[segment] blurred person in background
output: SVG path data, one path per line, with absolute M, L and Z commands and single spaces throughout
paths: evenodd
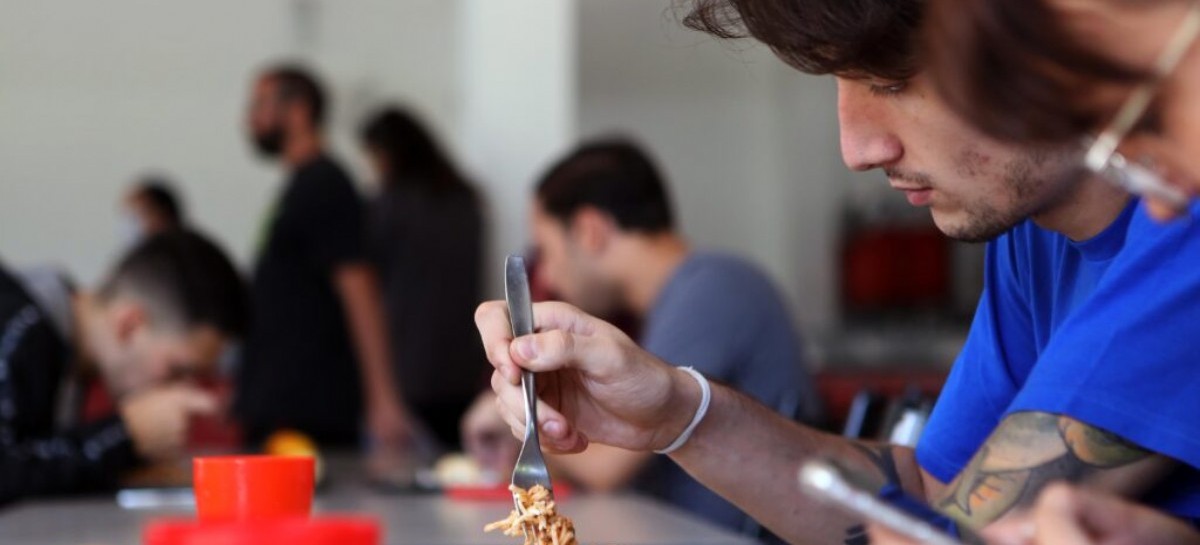
M 434 137 L 410 111 L 388 106 L 369 117 L 359 131 L 360 142 L 372 166 L 379 192 L 370 207 L 368 252 L 379 274 L 390 339 L 393 343 L 392 366 L 400 390 L 415 418 L 426 425 L 444 447 L 459 450 L 459 422 L 481 388 L 486 384 L 487 366 L 471 316 L 481 298 L 481 274 L 483 246 L 482 205 L 475 189 L 466 181 Z
M 298 430 L 324 446 L 357 446 L 363 438 L 383 450 L 402 450 L 411 437 L 410 417 L 394 380 L 378 280 L 366 254 L 364 206 L 347 172 L 326 152 L 322 132 L 327 115 L 327 94 L 312 74 L 296 66 L 276 66 L 263 71 L 255 80 L 249 98 L 246 125 L 251 142 L 264 158 L 279 162 L 288 176 L 269 216 L 251 287 L 253 320 L 238 373 L 236 409 L 248 441 L 255 445 L 280 429 Z M 361 437 L 365 417 L 367 438 Z
M 183 203 L 170 181 L 160 176 L 147 176 L 134 185 L 123 197 L 120 205 L 121 237 L 122 241 L 127 247 L 131 247 L 145 237 L 176 229 L 182 228 L 184 219 Z
M 26 497 L 100 490 L 114 487 L 124 472 L 144 462 L 173 461 L 182 453 L 191 415 L 216 412 L 218 402 L 186 381 L 212 372 L 225 345 L 244 333 L 248 305 L 243 282 L 223 252 L 206 238 L 194 233 L 175 231 L 147 237 L 127 253 L 95 291 L 76 290 L 62 273 L 54 268 L 0 269 L 0 431 L 0 504 Z M 87 424 L 80 421 L 84 383 L 91 377 L 98 377 L 118 407 L 116 414 Z
M 531 224 L 538 257 L 537 273 L 551 290 L 588 312 L 608 316 L 627 309 L 644 324 L 639 344 L 651 353 L 671 361 L 685 362 L 700 372 L 745 393 L 787 417 L 811 423 L 818 419 L 819 403 L 805 364 L 803 346 L 782 296 L 765 274 L 746 260 L 724 254 L 694 249 L 677 229 L 665 179 L 646 151 L 626 139 L 600 139 L 582 144 L 551 167 L 538 183 L 532 205 Z M 610 491 L 630 487 L 646 492 L 729 529 L 741 530 L 751 523 L 745 514 L 687 475 L 682 469 L 664 457 L 595 444 L 579 454 L 552 457 L 552 465 L 574 481 L 593 491 Z M 466 424 L 478 425 L 475 417 Z

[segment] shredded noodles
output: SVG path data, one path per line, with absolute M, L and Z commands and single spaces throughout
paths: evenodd
M 507 536 L 525 536 L 525 545 L 577 545 L 572 520 L 559 514 L 548 490 L 538 484 L 527 491 L 515 486 L 509 486 L 524 513 L 514 509 L 506 519 L 488 524 L 484 529 L 486 533 L 499 529 Z

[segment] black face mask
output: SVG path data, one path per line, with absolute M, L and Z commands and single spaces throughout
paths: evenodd
M 268 158 L 274 158 L 279 156 L 283 149 L 285 137 L 283 130 L 279 127 L 275 127 L 260 133 L 253 134 L 253 142 L 256 149 L 261 156 Z

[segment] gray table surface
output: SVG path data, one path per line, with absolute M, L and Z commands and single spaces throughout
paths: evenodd
M 506 502 L 479 502 L 452 500 L 436 494 L 399 495 L 378 493 L 364 486 L 334 486 L 317 497 L 314 507 L 316 513 L 344 513 L 376 517 L 384 527 L 384 544 L 391 545 L 513 545 L 521 541 L 498 533 L 486 534 L 481 530 L 486 523 L 504 518 L 512 505 Z M 47 545 L 139 545 L 142 526 L 149 520 L 164 517 L 192 517 L 194 511 L 185 508 L 124 510 L 111 497 L 26 501 L 0 510 L 0 544 Z M 577 495 L 560 503 L 561 512 L 573 519 L 581 543 L 599 545 L 754 545 L 754 541 L 722 529 L 653 500 L 633 495 L 590 496 Z

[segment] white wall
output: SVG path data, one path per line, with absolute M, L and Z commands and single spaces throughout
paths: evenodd
M 670 177 L 685 231 L 701 246 L 735 249 L 762 263 L 786 292 L 804 325 L 822 330 L 835 320 L 833 262 L 836 215 L 846 174 L 837 152 L 834 94 L 830 80 L 799 75 L 752 43 L 728 44 L 682 28 L 669 10 L 672 0 L 209 0 L 205 2 L 12 0 L 0 3 L 0 257 L 12 263 L 59 259 L 87 283 L 101 275 L 116 246 L 116 200 L 134 175 L 154 168 L 180 181 L 194 218 L 229 247 L 244 266 L 252 259 L 262 213 L 279 187 L 280 172 L 254 159 L 240 128 L 248 80 L 264 62 L 281 58 L 305 58 L 330 82 L 336 100 L 331 134 L 342 159 L 362 173 L 352 134 L 369 105 L 396 98 L 416 106 L 490 195 L 493 257 L 522 248 L 526 237 L 525 210 L 533 177 L 578 136 L 619 129 L 641 138 L 653 149 Z
M 528 244 L 527 212 L 531 183 L 547 163 L 570 146 L 575 138 L 577 102 L 575 0 L 463 0 L 459 28 L 460 129 L 465 162 L 474 179 L 487 191 L 489 201 L 490 257 L 486 262 L 489 291 L 494 296 L 502 295 L 502 259 L 505 254 L 523 252 Z
M 333 131 L 343 159 L 357 163 L 350 135 L 367 103 L 384 98 L 411 99 L 453 143 L 456 120 L 453 25 L 456 3 L 437 0 L 357 0 L 351 3 L 332 0 L 208 0 L 204 2 L 13 0 L 0 6 L 0 256 L 12 263 L 53 260 L 63 263 L 83 282 L 92 282 L 105 270 L 116 246 L 116 201 L 133 176 L 147 170 L 161 170 L 179 181 L 196 222 L 219 238 L 246 265 L 251 257 L 263 211 L 279 186 L 280 173 L 253 158 L 241 130 L 241 113 L 250 78 L 263 63 L 283 58 L 306 58 L 330 81 L 336 100 Z
M 586 136 L 618 131 L 633 135 L 650 147 L 669 177 L 684 231 L 701 247 L 730 249 L 748 256 L 764 266 L 787 295 L 798 319 L 810 329 L 825 329 L 836 319 L 833 261 L 837 213 L 846 174 L 837 148 L 836 97 L 832 80 L 801 75 L 778 61 L 767 49 L 748 42 L 724 43 L 680 26 L 670 0 L 582 0 L 580 14 L 580 133 Z

